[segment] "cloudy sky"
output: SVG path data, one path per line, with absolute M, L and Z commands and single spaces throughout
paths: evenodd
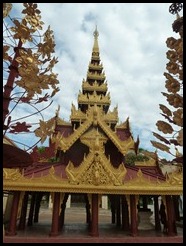
M 155 151 L 149 140 L 155 140 L 152 134 L 152 130 L 157 132 L 156 123 L 157 119 L 162 119 L 160 115 L 159 103 L 166 104 L 166 100 L 161 93 L 165 88 L 165 78 L 163 74 L 166 70 L 166 64 L 168 61 L 166 57 L 167 48 L 165 43 L 167 38 L 171 36 L 178 37 L 172 30 L 172 24 L 176 17 L 169 13 L 169 9 L 170 3 L 38 3 L 38 7 L 41 11 L 41 15 L 46 27 L 50 26 L 54 33 L 56 45 L 55 54 L 59 61 L 55 67 L 54 72 L 58 73 L 58 78 L 60 82 L 60 92 L 54 97 L 54 101 L 51 107 L 44 114 L 46 119 L 53 117 L 59 104 L 60 106 L 60 117 L 69 122 L 72 102 L 77 108 L 77 97 L 82 84 L 82 79 L 86 77 L 88 66 L 91 56 L 92 48 L 94 39 L 93 34 L 96 24 L 99 32 L 99 40 L 100 56 L 104 69 L 111 98 L 111 110 L 118 105 L 119 122 L 123 122 L 129 117 L 132 132 L 135 140 L 139 134 L 140 140 L 140 147 L 151 151 Z M 21 16 L 22 4 L 14 2 L 13 7 L 15 16 Z M 164 152 L 159 152 L 162 157 L 170 158 Z

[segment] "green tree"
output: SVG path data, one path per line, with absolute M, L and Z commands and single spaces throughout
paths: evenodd
M 146 155 L 145 155 L 147 151 L 143 150 L 145 149 L 139 148 L 139 153 L 135 154 L 137 153 L 133 152 L 132 151 L 127 153 L 125 157 L 125 160 L 126 164 L 133 166 L 135 165 L 135 162 L 139 162 L 148 161 L 149 159 L 150 158 Z

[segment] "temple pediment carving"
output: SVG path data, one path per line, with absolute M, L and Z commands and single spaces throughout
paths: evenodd
M 55 141 L 56 147 L 56 148 L 60 149 L 64 151 L 68 150 L 75 142 L 78 139 L 91 127 L 89 126 L 97 127 L 99 126 L 105 134 L 114 144 L 119 150 L 122 154 L 126 154 L 129 149 L 134 149 L 134 141 L 132 137 L 128 137 L 125 141 L 120 140 L 115 131 L 113 131 L 105 121 L 104 118 L 105 113 L 103 111 L 102 107 L 100 107 L 95 104 L 94 103 L 94 107 L 90 107 L 86 114 L 86 120 L 80 124 L 79 128 L 75 130 L 74 131 L 69 137 L 63 137 L 58 134 L 52 137 L 52 143 L 54 143 Z M 115 111 L 117 110 L 113 111 L 113 114 L 116 115 L 117 111 Z M 75 111 L 75 107 L 74 106 L 73 111 Z
M 81 185 L 83 184 L 100 186 L 98 185 L 122 185 L 124 177 L 125 177 L 127 171 L 123 163 L 117 168 L 114 168 L 107 157 L 103 153 L 99 151 L 94 151 L 96 152 L 90 152 L 90 153 L 83 161 L 80 165 L 79 167 L 75 167 L 72 162 L 69 162 L 68 166 L 66 168 L 67 178 L 68 176 L 69 183 L 74 184 Z

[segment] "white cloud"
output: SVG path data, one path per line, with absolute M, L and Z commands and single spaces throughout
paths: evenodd
M 165 103 L 165 99 L 160 92 L 165 91 L 165 78 L 163 75 L 167 63 L 166 54 L 167 51 L 166 42 L 167 37 L 174 36 L 178 36 L 172 30 L 172 24 L 176 17 L 168 12 L 170 3 L 62 3 L 38 3 L 38 7 L 41 11 L 42 19 L 46 26 L 50 25 L 54 33 L 56 44 L 56 55 L 59 61 L 55 68 L 55 72 L 59 74 L 60 87 L 60 91 L 54 98 L 54 102 L 50 110 L 44 113 L 49 118 L 54 116 L 57 105 L 61 105 L 60 117 L 66 120 L 69 120 L 71 105 L 72 101 L 77 106 L 77 96 L 82 84 L 82 79 L 86 77 L 87 70 L 91 55 L 93 43 L 93 32 L 97 23 L 99 34 L 100 57 L 104 67 L 112 102 L 111 109 L 118 104 L 118 108 L 120 121 L 125 121 L 129 115 L 132 131 L 136 139 L 138 134 L 141 140 L 140 145 L 146 149 L 153 150 L 150 140 L 152 140 L 152 131 L 157 131 L 155 124 L 160 117 L 159 103 Z M 23 5 L 19 3 L 14 3 L 14 8 L 20 11 Z

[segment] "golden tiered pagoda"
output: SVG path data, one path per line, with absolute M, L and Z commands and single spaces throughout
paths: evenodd
M 118 111 L 116 106 L 111 112 L 109 109 L 111 100 L 106 78 L 100 58 L 98 39 L 99 34 L 96 27 L 94 33 L 94 41 L 91 58 L 88 68 L 87 76 L 82 82 L 82 89 L 79 93 L 78 98 L 78 109 L 72 104 L 71 111 L 70 122 L 66 122 L 59 117 L 59 109 L 53 119 L 55 123 L 53 136 L 50 140 L 49 145 L 45 150 L 45 154 L 40 155 L 36 149 L 32 153 L 33 159 L 35 160 L 33 165 L 23 169 L 3 169 L 3 185 L 4 191 L 12 192 L 14 194 L 10 219 L 6 234 L 11 236 L 16 234 L 17 226 L 17 218 L 20 213 L 18 230 L 25 230 L 27 220 L 27 226 L 34 226 L 34 222 L 38 222 L 40 204 L 43 194 L 49 194 L 52 196 L 53 210 L 50 235 L 55 236 L 60 234 L 64 224 L 64 217 L 67 200 L 69 196 L 77 195 L 83 198 L 85 203 L 87 218 L 86 222 L 91 236 L 99 236 L 99 209 L 102 196 L 107 196 L 111 206 L 112 219 L 111 223 L 115 223 L 124 229 L 122 231 L 130 231 L 133 236 L 138 234 L 139 227 L 138 215 L 140 211 L 148 211 L 148 206 L 147 201 L 148 197 L 153 198 L 155 218 L 155 223 L 154 230 L 161 230 L 159 214 L 158 196 L 164 201 L 167 218 L 167 235 L 176 235 L 176 212 L 178 208 L 178 197 L 183 193 L 183 184 L 182 171 L 169 175 L 164 176 L 158 164 L 158 158 L 156 153 L 152 154 L 148 161 L 136 162 L 134 166 L 127 165 L 125 158 L 127 153 L 131 151 L 137 152 L 138 145 L 138 141 L 135 142 L 131 133 L 129 119 L 127 118 L 122 124 L 118 124 Z M 50 152 L 55 155 L 55 161 L 50 161 L 46 154 Z M 32 199 L 31 200 L 29 211 L 28 222 L 26 216 L 27 212 L 28 198 Z M 139 198 L 143 201 L 142 205 L 139 204 Z

